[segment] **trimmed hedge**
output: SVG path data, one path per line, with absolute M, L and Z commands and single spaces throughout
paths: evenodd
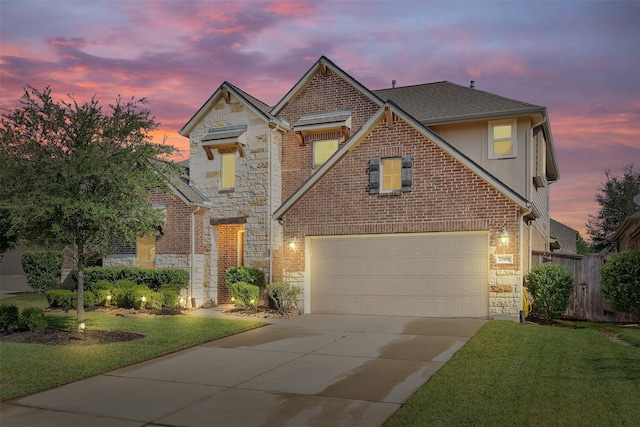
M 232 297 L 235 301 L 236 305 L 243 308 L 251 309 L 255 309 L 257 306 L 260 289 L 258 286 L 242 282 L 235 282 L 227 285 L 230 291 Z
M 235 283 L 241 282 L 261 287 L 265 286 L 265 276 L 264 272 L 260 269 L 252 267 L 246 267 L 240 266 L 238 267 L 232 267 L 226 270 L 226 274 L 225 281 L 227 285 Z
M 40 294 L 49 289 L 56 289 L 60 287 L 63 258 L 63 253 L 59 251 L 25 251 L 21 257 L 22 267 L 26 275 L 28 284 Z
M 77 292 L 70 290 L 48 290 L 45 294 L 50 307 L 55 308 L 61 308 L 66 310 L 77 308 Z M 83 307 L 91 307 L 95 305 L 96 301 L 96 297 L 94 293 L 90 291 L 84 291 L 83 296 Z
M 118 266 L 116 267 L 89 267 L 84 269 L 84 287 L 88 290 L 93 291 L 96 284 L 101 281 L 116 282 L 120 280 L 129 280 L 138 285 L 144 285 L 155 291 L 159 290 L 164 285 L 171 284 L 180 289 L 188 286 L 189 282 L 189 273 L 185 270 L 169 268 L 161 269 L 150 269 L 135 267 Z M 77 282 L 77 268 L 72 271 L 72 278 Z

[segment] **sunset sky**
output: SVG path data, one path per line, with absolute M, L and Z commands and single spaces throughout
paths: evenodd
M 618 175 L 625 163 L 633 162 L 640 170 L 640 1 L 294 1 L 170 1 L 114 0 L 104 1 L 0 0 L 0 107 L 14 107 L 27 84 L 42 89 L 49 85 L 57 99 L 71 93 L 81 102 L 95 95 L 105 106 L 120 94 L 124 97 L 145 97 L 161 128 L 153 137 L 160 142 L 164 135 L 188 158 L 188 141 L 177 132 L 225 79 L 270 105 L 275 105 L 322 54 L 370 89 L 388 88 L 394 79 L 401 86 L 445 80 L 466 86 L 475 79 L 477 89 L 547 107 L 560 169 L 560 181 L 552 185 L 551 216 L 585 234 L 586 215 L 595 213 L 598 207 L 593 198 L 608 168 Z

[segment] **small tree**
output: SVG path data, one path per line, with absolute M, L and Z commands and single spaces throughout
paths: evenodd
M 566 267 L 555 264 L 543 264 L 532 268 L 526 279 L 526 285 L 533 298 L 533 310 L 542 318 L 548 321 L 556 317 L 560 317 L 567 308 L 574 288 L 574 279 L 572 274 Z
M 614 256 L 610 259 L 601 267 L 600 271 L 602 286 L 602 293 L 612 308 L 622 312 L 627 312 L 632 313 L 640 322 L 640 252 L 636 251 L 627 251 Z
M 623 176 L 613 175 L 609 169 L 605 170 L 606 182 L 599 188 L 594 200 L 601 206 L 596 215 L 589 215 L 589 219 L 586 225 L 592 248 L 597 252 L 611 250 L 613 236 L 625 218 L 637 212 L 639 208 L 633 203 L 633 197 L 640 192 L 640 172 L 634 170 L 634 165 L 631 163 L 623 166 Z
M 84 268 L 89 260 L 103 256 L 109 251 L 109 245 L 118 241 L 130 245 L 137 236 L 155 232 L 162 219 L 162 213 L 147 202 L 151 188 L 166 187 L 164 175 L 158 172 L 158 163 L 150 161 L 174 153 L 173 147 L 152 142 L 148 134 L 158 126 L 145 107 L 145 99 L 124 101 L 119 96 L 106 112 L 95 98 L 81 105 L 70 95 L 68 101 L 53 101 L 49 87 L 42 91 L 28 86 L 17 107 L 2 113 L 0 121 L 0 208 L 8 212 L 11 229 L 27 242 L 48 246 L 63 245 L 72 248 L 78 272 L 77 301 L 78 330 L 84 329 Z

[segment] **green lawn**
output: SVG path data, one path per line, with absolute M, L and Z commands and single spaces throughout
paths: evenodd
M 635 426 L 640 424 L 640 330 L 622 329 L 607 325 L 632 345 L 624 345 L 610 341 L 600 330 L 605 325 L 581 324 L 579 329 L 573 329 L 498 321 L 490 321 L 386 423 L 384 427 L 442 426 Z
M 151 318 L 127 318 L 99 312 L 86 312 L 85 317 L 87 329 L 102 330 L 122 330 L 146 334 L 145 338 L 129 342 L 86 346 L 56 346 L 0 342 L 0 400 L 5 400 L 39 391 L 92 376 L 178 350 L 199 344 L 262 325 L 262 322 L 199 318 L 186 316 L 172 316 Z M 0 303 L 13 303 L 22 309 L 28 306 L 47 307 L 46 299 L 42 296 L 27 295 L 0 300 Z M 75 311 L 68 314 L 47 315 L 48 324 L 72 329 L 76 327 Z

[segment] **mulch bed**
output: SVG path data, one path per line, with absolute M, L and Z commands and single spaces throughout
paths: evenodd
M 261 318 L 277 318 L 288 319 L 296 317 L 300 314 L 296 311 L 294 311 L 284 314 L 281 313 L 277 310 L 263 308 L 259 308 L 256 310 L 249 310 L 241 308 L 234 308 L 236 307 L 223 310 L 223 313 L 228 315 L 248 317 Z

